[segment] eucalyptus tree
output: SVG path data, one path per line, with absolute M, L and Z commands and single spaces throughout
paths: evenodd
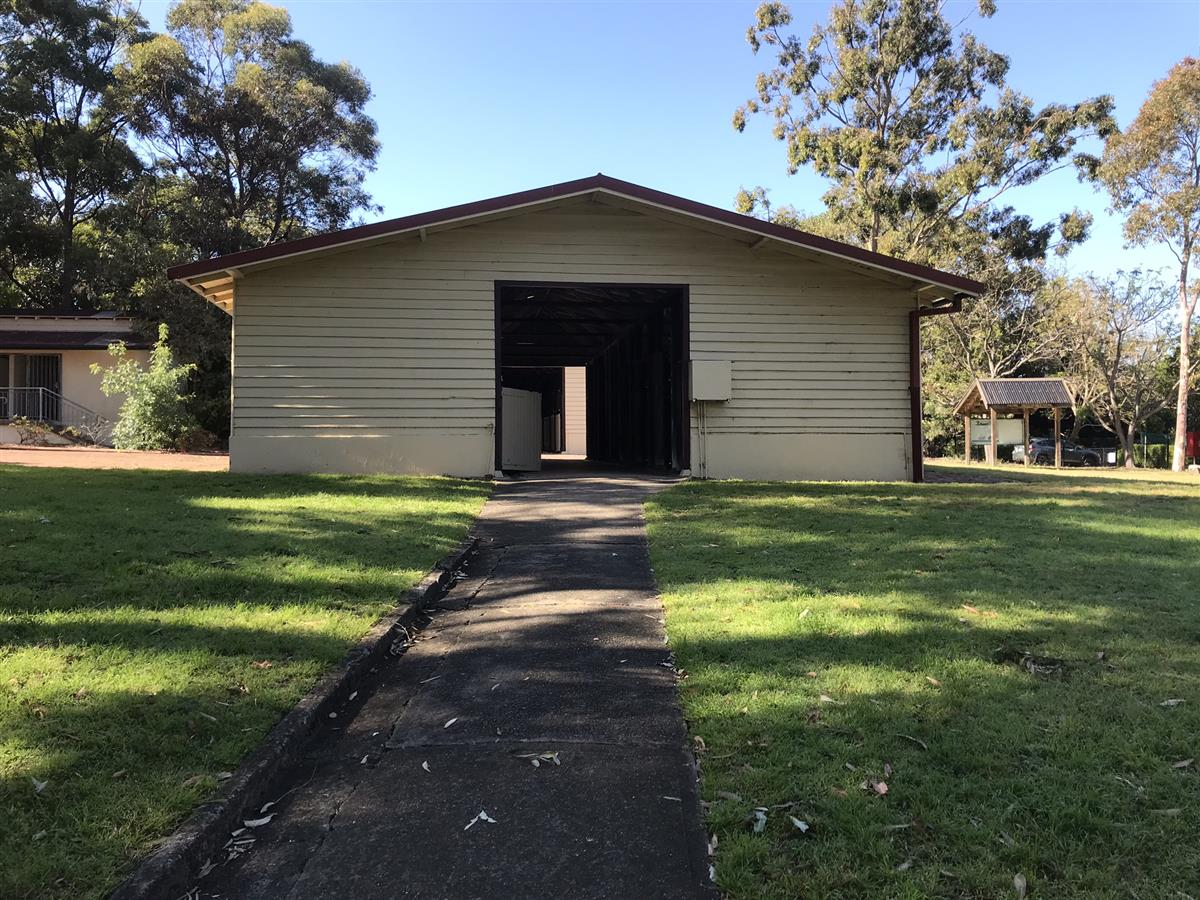
M 1180 327 L 1178 338 L 1179 373 L 1175 399 L 1175 427 L 1172 468 L 1181 472 L 1185 464 L 1189 396 L 1196 377 L 1196 363 L 1191 357 L 1192 327 L 1200 291 L 1192 271 L 1200 240 L 1200 59 L 1187 58 L 1174 65 L 1166 77 L 1154 85 L 1135 119 L 1125 131 L 1112 134 L 1107 140 L 1102 158 L 1084 160 L 1084 171 L 1098 179 L 1110 195 L 1114 208 L 1125 215 L 1124 231 L 1127 241 L 1138 246 L 1156 245 L 1166 247 L 1177 261 L 1176 309 Z

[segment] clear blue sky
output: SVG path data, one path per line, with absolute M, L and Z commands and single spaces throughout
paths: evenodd
M 375 93 L 369 110 L 378 123 L 382 152 L 368 186 L 389 218 L 601 172 L 726 208 L 740 186 L 767 185 L 774 201 L 818 212 L 823 182 L 811 173 L 786 175 L 783 147 L 771 137 L 768 118 L 754 118 L 741 136 L 729 125 L 732 111 L 753 92 L 755 75 L 771 60 L 753 55 L 744 39 L 757 2 L 388 2 L 377 0 L 281 0 L 292 14 L 296 34 L 327 60 L 348 60 L 362 70 Z M 1195 0 L 1085 0 L 997 0 L 997 16 L 969 25 L 990 47 L 1011 57 L 1010 84 L 1041 102 L 1070 102 L 1103 93 L 1113 94 L 1122 126 L 1134 116 L 1151 84 L 1182 56 L 1200 54 L 1200 3 Z M 1124 250 L 1118 221 L 1106 214 L 1104 198 L 1067 170 L 1012 198 L 1017 209 L 1043 219 L 1076 205 L 1097 215 L 1091 239 L 1067 260 L 1071 270 L 1106 272 L 1124 267 L 1168 265 L 1165 253 Z M 828 1 L 790 2 L 797 30 L 805 34 L 828 14 Z M 142 12 L 160 30 L 168 3 L 146 0 Z M 959 18 L 975 10 L 974 0 L 951 0 L 950 14 Z

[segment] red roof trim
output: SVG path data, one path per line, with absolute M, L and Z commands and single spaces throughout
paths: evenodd
M 609 192 L 805 247 L 974 295 L 982 293 L 986 286 L 974 280 L 866 250 L 862 248 L 680 197 L 603 175 L 603 174 L 465 204 L 378 222 L 234 253 L 168 268 L 167 275 L 171 280 L 180 280 L 392 234 L 598 190 Z

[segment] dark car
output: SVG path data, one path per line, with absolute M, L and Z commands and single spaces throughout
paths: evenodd
M 1061 443 L 1063 465 L 1099 466 L 1103 462 L 1099 452 L 1073 443 L 1063 438 Z M 1053 465 L 1055 458 L 1055 444 L 1053 438 L 1031 438 L 1027 452 L 1032 463 L 1042 465 Z M 1020 461 L 1020 453 L 1014 453 L 1014 461 Z

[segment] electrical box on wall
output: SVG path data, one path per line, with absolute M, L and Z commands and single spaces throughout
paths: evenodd
M 732 393 L 731 364 L 730 360 L 692 360 L 690 364 L 691 370 L 691 399 L 697 401 L 727 401 L 731 399 Z

